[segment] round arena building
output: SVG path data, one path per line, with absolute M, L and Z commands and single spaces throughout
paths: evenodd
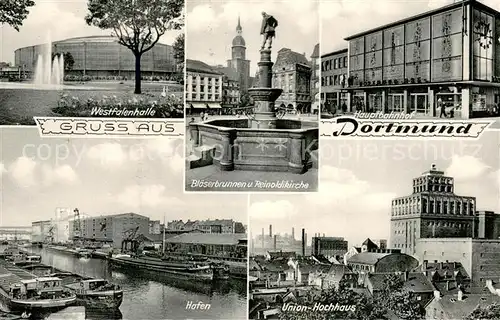
M 65 70 L 65 76 L 88 76 L 92 78 L 102 78 L 119 77 L 129 79 L 135 78 L 135 57 L 130 49 L 119 44 L 117 38 L 110 36 L 92 36 L 88 37 L 80 37 L 52 42 L 52 53 L 66 54 L 69 53 L 75 62 L 69 70 Z M 174 58 L 173 46 L 157 43 L 152 49 L 142 55 L 141 62 L 141 77 L 150 77 L 167 78 L 171 75 L 176 72 L 176 62 Z M 22 48 L 15 50 L 15 62 L 16 66 L 20 67 L 25 74 L 33 74 L 39 55 L 43 53 L 44 45 L 36 45 Z

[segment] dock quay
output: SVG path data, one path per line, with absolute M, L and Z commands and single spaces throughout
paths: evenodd
M 79 306 L 77 307 L 68 307 L 62 310 L 55 313 L 50 314 L 46 319 L 47 320 L 85 320 L 86 315 L 85 308 L 86 307 Z

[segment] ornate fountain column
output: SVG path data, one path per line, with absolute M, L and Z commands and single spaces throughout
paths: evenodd
M 273 63 L 271 60 L 271 49 L 264 49 L 260 51 L 260 61 L 258 62 L 259 70 L 259 87 L 249 89 L 249 94 L 252 98 L 255 104 L 255 117 L 252 123 L 252 128 L 267 129 L 276 129 L 276 122 L 277 118 L 274 106 L 275 101 L 282 94 L 282 89 L 276 88 L 272 88 L 272 69 Z
M 255 117 L 252 122 L 252 127 L 262 129 L 276 129 L 277 116 L 274 106 L 275 101 L 281 94 L 283 90 L 276 88 L 272 88 L 272 69 L 273 63 L 271 60 L 271 52 L 272 40 L 275 35 L 275 28 L 277 27 L 278 23 L 274 17 L 263 12 L 263 19 L 260 33 L 263 35 L 263 43 L 260 52 L 260 61 L 258 62 L 259 70 L 259 83 L 258 87 L 249 89 L 249 94 L 252 98 L 255 104 Z

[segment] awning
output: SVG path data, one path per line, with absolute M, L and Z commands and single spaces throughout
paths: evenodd
M 220 104 L 221 103 L 207 103 L 207 107 L 211 109 L 215 109 L 222 108 Z
M 191 103 L 187 106 L 190 108 L 202 109 L 206 109 L 207 107 L 205 103 Z

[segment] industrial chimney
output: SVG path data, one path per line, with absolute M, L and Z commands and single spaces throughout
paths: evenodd
M 272 234 L 272 225 L 269 225 L 269 237 L 270 237 L 274 236 Z
M 292 239 L 295 240 L 294 229 L 294 227 L 292 227 Z
M 305 253 L 306 239 L 306 235 L 304 227 L 302 230 L 302 256 L 305 257 Z
M 276 251 L 277 249 L 277 235 L 274 235 L 274 249 L 272 250 Z
M 262 244 L 262 249 L 266 248 L 265 247 L 264 242 L 264 228 L 262 228 L 262 240 L 261 238 Z

